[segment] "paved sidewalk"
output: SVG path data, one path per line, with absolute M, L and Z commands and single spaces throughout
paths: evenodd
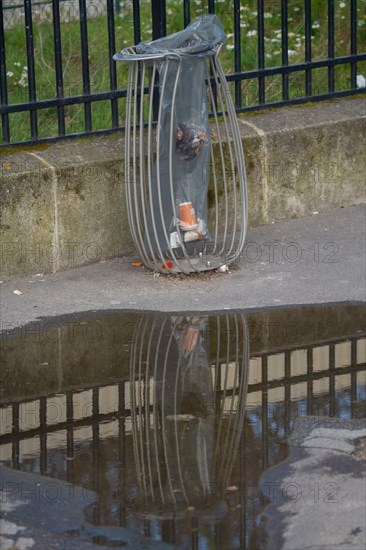
M 133 258 L 121 258 L 80 268 L 48 275 L 36 274 L 30 277 L 9 281 L 0 285 L 2 330 L 21 325 L 39 318 L 90 310 L 128 309 L 135 310 L 180 311 L 260 308 L 273 306 L 365 300 L 365 205 L 332 210 L 295 220 L 287 220 L 255 228 L 249 231 L 248 239 L 241 258 L 237 264 L 230 267 L 230 274 L 212 272 L 193 276 L 157 276 L 145 268 L 132 266 Z M 21 291 L 21 295 L 14 294 L 15 290 Z
M 278 548 L 282 550 L 364 550 L 366 543 L 366 508 L 365 485 L 366 479 L 365 462 L 366 420 L 354 420 L 348 421 L 331 418 L 321 418 L 305 416 L 297 418 L 293 432 L 290 438 L 290 455 L 287 460 L 265 471 L 261 478 L 261 486 L 265 494 L 269 494 L 270 504 L 265 508 L 263 516 L 267 537 L 267 543 L 263 550 Z

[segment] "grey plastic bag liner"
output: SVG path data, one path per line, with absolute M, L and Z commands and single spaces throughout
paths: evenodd
M 210 240 L 207 224 L 207 200 L 210 166 L 210 134 L 205 80 L 206 76 L 206 59 L 215 54 L 215 46 L 227 40 L 220 20 L 214 15 L 206 15 L 196 19 L 182 31 L 151 42 L 142 42 L 135 47 L 137 54 L 163 54 L 156 64 L 159 75 L 159 101 L 161 105 L 161 115 L 158 121 L 162 138 L 158 152 L 159 164 L 155 164 L 152 175 L 151 196 L 151 208 L 147 214 L 147 230 L 149 234 L 149 242 L 154 251 L 161 250 L 167 252 L 169 247 L 176 249 L 183 247 L 189 251 L 190 247 Z M 174 217 L 169 177 L 169 145 L 172 116 L 174 129 L 172 153 L 174 199 L 177 218 Z M 157 168 L 160 176 L 160 205 L 158 190 Z M 174 89 L 177 76 L 178 82 L 173 106 Z M 154 212 L 155 230 L 153 228 L 151 210 Z M 167 243 L 166 234 L 171 242 Z M 165 80 L 165 87 L 160 86 Z M 162 212 L 157 215 L 161 207 Z

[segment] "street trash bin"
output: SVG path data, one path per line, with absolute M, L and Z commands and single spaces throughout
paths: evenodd
M 226 39 L 221 22 L 215 15 L 206 15 L 197 18 L 183 30 L 169 36 L 127 48 L 114 55 L 114 59 L 129 62 L 129 71 L 126 106 L 125 157 L 125 181 L 129 224 L 134 243 L 144 265 L 155 271 L 165 273 L 191 273 L 220 268 L 238 259 L 245 243 L 247 224 L 247 195 L 244 157 L 238 122 L 230 92 L 218 55 Z

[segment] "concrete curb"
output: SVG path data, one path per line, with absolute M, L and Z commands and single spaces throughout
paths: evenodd
M 69 142 L 23 151 L 3 151 L 0 162 L 1 232 L 1 276 L 3 280 L 32 274 L 36 272 L 52 273 L 97 262 L 105 259 L 131 255 L 133 248 L 126 214 L 123 178 L 123 136 L 76 142 Z M 247 164 L 250 226 L 256 226 L 274 220 L 301 216 L 328 208 L 353 205 L 365 201 L 364 184 L 366 139 L 365 124 L 365 100 L 359 98 L 294 108 L 288 108 L 268 113 L 240 117 L 239 122 Z

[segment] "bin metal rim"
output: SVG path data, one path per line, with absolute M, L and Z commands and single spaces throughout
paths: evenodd
M 212 48 L 206 48 L 208 49 L 195 52 L 192 52 L 190 48 L 184 48 L 178 49 L 178 48 L 160 52 L 146 54 L 138 53 L 136 51 L 136 46 L 130 46 L 113 55 L 113 60 L 124 61 L 139 61 L 169 58 L 179 59 L 183 57 L 194 59 L 195 58 L 209 57 L 217 55 L 222 47 L 223 43 L 220 43 Z

